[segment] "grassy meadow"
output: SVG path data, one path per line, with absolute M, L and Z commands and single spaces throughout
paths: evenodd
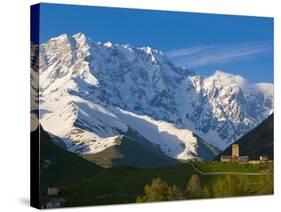
M 61 195 L 66 199 L 65 206 L 76 206 L 110 204 L 132 203 L 137 202 L 148 202 L 204 198 L 225 197 L 254 195 L 269 194 L 273 194 L 273 179 L 271 174 L 267 175 L 256 175 L 252 176 L 242 175 L 199 175 L 189 163 L 166 167 L 146 169 L 127 167 L 118 167 L 102 169 L 89 175 L 87 174 L 79 180 L 75 179 L 72 181 L 67 178 L 66 182 L 60 181 L 54 186 L 60 187 Z M 255 165 L 249 164 L 223 164 L 219 162 L 204 163 L 200 162 L 196 166 L 208 171 L 225 171 L 234 170 L 238 172 L 259 172 L 259 170 L 268 172 L 272 172 L 272 164 Z M 42 201 L 48 201 L 49 197 L 42 191 Z M 42 182 L 49 177 L 43 175 Z

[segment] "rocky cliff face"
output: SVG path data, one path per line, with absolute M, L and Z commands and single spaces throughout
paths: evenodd
M 152 49 L 150 47 L 136 48 L 129 45 L 96 42 L 79 33 L 73 36 L 62 35 L 52 39 L 39 47 L 40 57 L 39 69 L 40 75 L 39 84 L 40 120 L 44 128 L 48 131 L 64 140 L 69 150 L 83 154 L 99 152 L 111 146 L 116 144 L 115 139 L 130 128 L 135 130 L 148 140 L 158 147 L 167 155 L 174 158 L 187 159 L 205 156 L 199 154 L 200 144 L 205 143 L 211 153 L 208 143 L 222 149 L 249 131 L 272 113 L 273 109 L 273 84 L 248 84 L 246 80 L 241 77 L 218 71 L 212 76 L 204 78 L 186 69 L 175 67 L 161 51 Z

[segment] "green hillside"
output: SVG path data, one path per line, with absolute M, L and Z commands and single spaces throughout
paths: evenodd
M 160 177 L 166 181 L 181 187 L 185 186 L 187 179 L 196 172 L 191 168 L 189 164 L 182 164 L 178 165 L 151 169 L 144 169 L 128 167 L 116 167 L 102 170 L 99 174 L 71 185 L 66 186 L 63 190 L 66 196 L 67 201 L 66 206 L 70 206 L 75 205 L 75 206 L 90 205 L 111 204 L 130 203 L 135 202 L 138 196 L 142 195 L 143 193 L 144 186 L 149 183 L 153 178 Z M 76 197 L 72 194 L 78 194 Z
M 87 154 L 82 156 L 86 159 L 92 161 L 101 166 L 106 168 L 110 167 L 123 166 L 129 166 L 143 168 L 151 168 L 165 166 L 174 165 L 180 162 L 168 157 L 160 150 L 136 132 L 135 130 L 129 129 L 125 135 L 117 138 L 118 145 L 112 146 L 101 152 L 94 154 Z
M 240 155 L 248 155 L 251 160 L 255 159 L 259 159 L 260 154 L 261 155 L 266 155 L 270 158 L 268 159 L 273 159 L 273 141 L 274 135 L 273 130 L 274 120 L 274 116 L 273 114 L 268 117 L 268 118 L 255 128 L 235 142 L 234 141 L 235 144 L 239 144 L 240 150 Z M 230 146 L 220 155 L 230 155 L 231 153 L 231 146 Z M 219 160 L 220 156 L 216 158 Z
M 74 183 L 67 184 L 61 188 L 66 200 L 66 206 L 75 206 L 92 205 L 109 204 L 132 203 L 136 202 L 137 198 L 143 195 L 145 185 L 149 185 L 153 179 L 160 178 L 171 186 L 174 185 L 180 190 L 185 192 L 186 186 L 192 175 L 198 175 L 200 182 L 200 192 L 197 197 L 188 195 L 183 199 L 204 198 L 225 197 L 269 194 L 273 194 L 273 180 L 272 175 L 251 176 L 243 175 L 201 175 L 195 171 L 189 163 L 151 169 L 144 169 L 128 167 L 117 167 L 104 169 L 95 175 L 81 180 Z M 246 173 L 253 170 L 257 173 L 260 168 L 256 164 L 253 168 L 251 164 L 232 164 L 232 168 L 234 171 Z M 221 164 L 216 167 L 216 171 L 229 171 L 228 164 Z M 272 164 L 265 164 L 261 170 L 269 172 L 272 172 Z M 200 166 L 207 170 L 209 165 L 214 166 L 214 163 L 205 163 L 204 168 L 200 162 Z M 208 188 L 207 196 L 205 191 Z M 209 168 L 213 171 L 213 167 Z
M 179 197 L 170 196 L 168 200 L 183 199 L 206 198 L 239 196 L 269 194 L 273 194 L 273 174 L 249 176 L 241 174 L 237 175 L 226 174 L 210 175 L 202 175 L 195 170 L 189 163 L 180 163 L 173 165 L 154 168 L 136 168 L 125 166 L 121 166 L 105 169 L 75 154 L 66 151 L 57 145 L 43 129 L 41 129 L 41 144 L 40 148 L 41 154 L 41 205 L 47 202 L 53 198 L 46 195 L 46 189 L 50 186 L 54 186 L 60 188 L 60 196 L 65 199 L 65 206 L 80 206 L 110 204 L 133 203 L 147 193 L 143 190 L 149 186 L 153 179 L 159 178 L 169 186 L 169 192 L 176 193 L 180 193 Z M 273 173 L 273 164 L 238 164 L 234 163 L 230 165 L 218 162 L 196 162 L 195 166 L 205 172 L 212 171 L 220 172 L 231 171 L 242 173 L 253 172 L 257 173 L 262 172 L 266 172 Z M 191 180 L 197 190 L 196 195 L 186 189 Z M 133 141 L 122 142 L 137 153 L 135 147 L 130 145 Z M 142 165 L 140 161 L 131 156 L 126 155 L 125 159 L 130 157 Z M 190 179 L 196 179 L 197 176 L 199 185 L 195 183 Z M 159 201 L 157 194 L 154 201 Z M 148 157 L 148 161 L 152 159 Z
M 82 180 L 83 178 L 91 176 L 97 173 L 101 168 L 93 163 L 86 160 L 73 153 L 68 152 L 59 146 L 53 143 L 53 142 L 49 135 L 41 127 L 40 132 L 40 156 L 41 154 L 40 163 L 40 183 L 41 193 L 45 193 L 48 186 L 55 186 L 59 187 L 66 184 Z

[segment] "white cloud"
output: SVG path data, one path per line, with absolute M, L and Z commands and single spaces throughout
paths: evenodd
M 270 52 L 272 49 L 272 42 L 260 42 L 258 43 L 248 43 L 225 45 L 215 45 L 197 46 L 189 48 L 179 49 L 168 52 L 166 52 L 167 56 L 178 66 L 185 66 L 190 68 L 195 67 L 204 66 L 212 64 L 219 64 L 226 63 L 239 60 L 243 60 L 253 58 L 259 54 Z

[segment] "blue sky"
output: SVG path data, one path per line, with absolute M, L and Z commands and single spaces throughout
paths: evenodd
M 219 70 L 243 76 L 251 82 L 273 82 L 273 19 L 269 18 L 242 16 L 216 15 L 208 14 L 142 10 L 82 6 L 51 4 L 42 4 L 40 11 L 40 43 L 45 42 L 52 37 L 65 33 L 72 35 L 80 31 L 94 40 L 103 42 L 110 41 L 114 43 L 125 44 L 130 44 L 137 47 L 148 46 L 162 50 L 177 66 L 185 66 L 202 75 L 211 75 L 215 70 Z

